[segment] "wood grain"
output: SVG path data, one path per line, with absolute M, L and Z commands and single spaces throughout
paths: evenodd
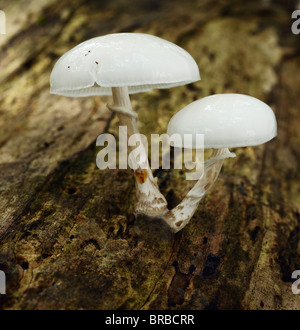
M 0 268 L 7 274 L 7 294 L 0 296 L 0 309 L 300 309 L 300 296 L 293 295 L 291 289 L 291 273 L 300 267 L 300 172 L 299 168 L 300 150 L 300 58 L 299 37 L 290 32 L 293 1 L 275 1 L 274 5 L 267 7 L 260 1 L 197 1 L 103 1 L 63 0 L 14 2 L 2 0 L 2 8 L 7 14 L 7 36 L 0 35 Z M 134 178 L 131 170 L 99 170 L 96 166 L 96 156 L 100 149 L 95 146 L 97 136 L 105 131 L 118 135 L 118 122 L 105 107 L 110 98 L 96 97 L 72 99 L 49 94 L 49 77 L 56 60 L 65 52 L 80 42 L 95 36 L 124 31 L 150 33 L 174 42 L 189 51 L 199 64 L 202 80 L 192 85 L 165 90 L 156 90 L 132 96 L 132 105 L 139 115 L 140 130 L 149 137 L 151 133 L 164 133 L 171 115 L 193 100 L 215 93 L 232 92 L 248 94 L 262 99 L 274 109 L 278 122 L 278 135 L 276 139 L 260 147 L 236 149 L 237 158 L 225 161 L 220 177 L 200 206 L 189 225 L 174 236 L 159 219 L 135 218 L 132 212 L 134 197 Z M 180 201 L 193 183 L 186 181 L 184 171 L 156 170 L 154 174 L 171 208 Z

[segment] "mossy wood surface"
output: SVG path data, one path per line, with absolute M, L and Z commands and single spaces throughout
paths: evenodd
M 300 47 L 300 37 L 291 33 L 293 1 L 276 1 L 270 7 L 263 1 L 141 1 L 27 0 L 21 1 L 1 0 L 1 8 L 6 14 L 8 35 L 0 35 L 0 269 L 7 274 L 7 295 L 0 295 L 0 309 L 300 309 L 300 296 L 293 295 L 291 289 L 291 273 L 300 267 Z M 171 115 L 193 100 L 215 93 L 232 92 L 248 94 L 262 99 L 274 109 L 278 122 L 278 138 L 260 147 L 236 149 L 237 157 L 226 161 L 216 184 L 200 205 L 190 224 L 174 236 L 158 221 L 136 218 L 132 214 L 135 190 L 132 170 L 99 170 L 96 166 L 96 156 L 100 149 L 95 144 L 97 136 L 103 132 L 118 133 L 118 121 L 105 107 L 110 97 L 94 97 L 74 99 L 49 94 L 49 77 L 56 60 L 66 51 L 85 39 L 113 32 L 145 32 L 168 39 L 189 51 L 199 65 L 202 80 L 192 85 L 164 90 L 156 90 L 131 96 L 133 107 L 139 115 L 140 131 L 150 137 L 151 133 L 164 133 Z M 159 185 L 172 208 L 180 201 L 194 182 L 186 181 L 184 171 L 155 170 Z

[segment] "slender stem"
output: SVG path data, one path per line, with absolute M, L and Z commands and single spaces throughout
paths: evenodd
M 228 148 L 221 149 L 214 149 L 210 159 L 205 163 L 204 174 L 196 183 L 179 205 L 174 208 L 166 213 L 163 217 L 164 221 L 166 221 L 174 233 L 178 232 L 186 226 L 194 214 L 202 198 L 210 189 L 216 180 L 219 174 L 223 164 L 225 158 L 235 157 L 235 154 L 229 152 Z
M 160 192 L 157 184 L 154 179 L 152 172 L 149 165 L 148 159 L 146 159 L 146 163 L 141 164 L 142 166 L 134 171 L 136 191 L 136 199 L 134 207 L 134 212 L 138 214 L 144 214 L 150 216 L 158 216 L 165 212 L 167 208 L 167 203 L 165 197 Z M 137 123 L 137 116 L 132 110 L 132 108 L 127 87 L 117 87 L 112 89 L 114 106 L 110 108 L 117 113 L 121 126 L 127 126 L 127 134 L 128 138 L 134 134 L 139 133 Z

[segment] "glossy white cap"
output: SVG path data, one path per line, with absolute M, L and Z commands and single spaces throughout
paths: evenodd
M 274 113 L 270 107 L 263 102 L 253 97 L 240 94 L 216 94 L 193 102 L 175 114 L 171 119 L 169 123 L 167 132 L 169 136 L 175 133 L 181 136 L 182 141 L 184 141 L 184 134 L 193 134 L 193 143 L 188 145 L 184 143 L 184 148 L 196 148 L 196 134 L 204 134 L 204 148 L 219 148 L 242 147 L 258 145 L 266 142 L 277 136 L 277 125 Z M 182 146 L 172 143 L 177 148 Z
M 103 36 L 91 39 L 84 42 L 75 47 L 63 55 L 56 63 L 51 74 L 50 82 L 52 94 L 56 94 L 73 97 L 96 95 L 112 95 L 111 88 L 127 86 L 130 94 L 146 91 L 155 88 L 168 88 L 186 84 L 200 80 L 200 76 L 198 66 L 190 54 L 178 46 L 170 42 L 151 35 L 138 33 L 117 33 Z

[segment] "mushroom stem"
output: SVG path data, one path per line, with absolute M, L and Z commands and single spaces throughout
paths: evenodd
M 212 186 L 216 180 L 219 174 L 223 164 L 225 158 L 231 158 L 235 157 L 235 154 L 230 152 L 228 148 L 223 148 L 221 149 L 214 149 L 211 156 L 209 160 L 204 163 L 204 174 L 196 183 L 179 205 L 169 211 L 163 216 L 163 220 L 168 223 L 171 229 L 174 233 L 178 232 L 186 226 L 194 214 L 202 198 L 209 190 Z
M 149 165 L 148 158 L 146 158 L 146 163 L 140 164 L 138 162 L 139 168 L 134 171 L 136 191 L 136 199 L 134 207 L 134 212 L 137 214 L 144 214 L 148 216 L 158 216 L 165 212 L 167 208 L 167 203 L 165 197 L 160 192 L 157 184 L 154 179 L 152 172 Z M 117 114 L 121 126 L 127 126 L 127 134 L 128 138 L 134 134 L 139 133 L 137 123 L 137 115 L 132 109 L 132 108 L 128 92 L 128 87 L 114 87 L 112 90 L 114 105 L 107 107 Z

